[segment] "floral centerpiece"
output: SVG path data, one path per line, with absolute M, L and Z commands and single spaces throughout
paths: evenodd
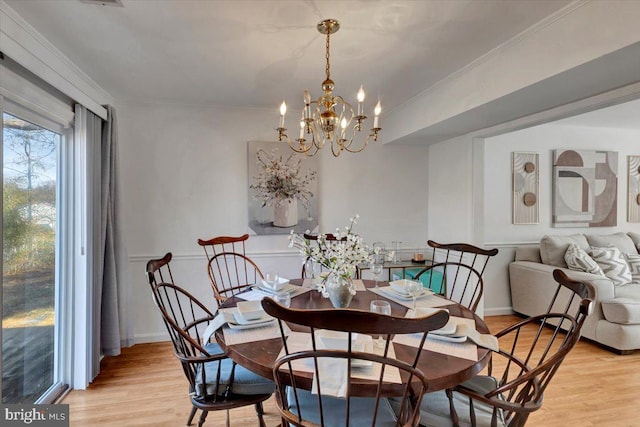
M 319 235 L 317 241 L 312 242 L 291 231 L 289 239 L 289 246 L 297 248 L 303 256 L 308 257 L 325 267 L 329 271 L 329 275 L 318 285 L 324 297 L 329 297 L 335 307 L 347 307 L 356 291 L 352 282 L 358 264 L 369 263 L 371 256 L 369 249 L 360 236 L 353 233 L 353 227 L 357 222 L 359 215 L 350 218 L 350 224 L 342 230 L 338 228 L 333 235 L 335 239 L 328 239 L 326 234 Z
M 257 151 L 257 164 L 263 169 L 258 175 L 254 177 L 255 183 L 249 186 L 257 192 L 254 198 L 262 201 L 262 206 L 275 206 L 274 222 L 275 226 L 287 227 L 297 224 L 297 200 L 301 202 L 304 207 L 308 209 L 313 193 L 307 189 L 310 182 L 315 179 L 316 172 L 311 170 L 301 171 L 302 158 L 294 153 L 288 156 L 284 161 L 282 156 L 277 156 L 275 150 L 269 152 L 261 149 Z M 295 214 L 290 211 L 295 209 Z M 281 217 L 277 217 L 280 212 Z

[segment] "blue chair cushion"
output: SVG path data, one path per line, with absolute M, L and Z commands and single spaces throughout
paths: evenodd
M 444 391 L 436 391 L 438 392 L 427 393 L 423 396 L 420 408 L 420 425 L 426 427 L 454 427 L 450 416 L 449 400 Z M 454 406 L 459 419 L 459 427 L 472 427 L 469 412 L 469 397 L 458 393 L 454 392 Z M 497 387 L 497 383 L 496 379 L 492 377 L 479 375 L 463 383 L 463 385 L 479 393 L 485 394 Z M 494 407 L 474 400 L 474 408 L 477 427 L 490 427 Z M 502 411 L 498 408 L 497 421 L 497 427 L 505 427 Z M 393 400 L 391 400 L 392 407 L 397 411 L 399 405 Z
M 375 398 L 366 398 L 352 397 L 350 403 L 350 417 L 351 425 L 358 426 L 370 426 L 372 421 L 375 402 Z M 322 396 L 322 401 L 324 413 L 324 421 L 326 426 L 344 426 L 346 419 L 346 399 L 329 396 Z M 298 389 L 297 391 L 301 412 L 304 419 L 320 425 L 320 413 L 318 403 L 318 396 L 308 391 Z M 387 399 L 381 399 L 377 412 L 376 427 L 396 426 L 396 417 Z M 288 387 L 287 396 L 290 411 L 296 414 L 299 414 L 292 387 Z
M 269 394 L 275 392 L 275 382 L 260 376 L 239 365 L 236 364 L 231 392 L 235 394 L 244 395 Z M 207 394 L 211 395 L 224 393 L 228 384 L 233 365 L 233 361 L 228 358 L 218 361 L 214 361 L 205 363 L 205 372 L 207 387 Z M 197 370 L 196 387 L 196 392 L 199 396 L 203 396 L 203 391 L 201 369 L 201 364 Z M 205 350 L 210 354 L 224 354 L 218 343 L 210 343 L 205 346 Z M 220 391 L 216 391 L 216 380 L 219 362 L 221 363 L 220 374 Z

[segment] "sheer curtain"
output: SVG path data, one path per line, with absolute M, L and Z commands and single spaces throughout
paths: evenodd
M 131 288 L 128 282 L 128 259 L 124 241 L 122 226 L 122 213 L 120 176 L 118 172 L 118 148 L 117 123 L 115 109 L 111 106 L 106 106 L 108 113 L 107 121 L 103 122 L 101 144 L 101 237 L 100 244 L 102 259 L 102 276 L 97 293 L 101 297 L 100 306 L 100 334 L 101 350 L 104 355 L 119 355 L 122 347 L 127 347 L 133 344 L 133 330 L 130 312 Z

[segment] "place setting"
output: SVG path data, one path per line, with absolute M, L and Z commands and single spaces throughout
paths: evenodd
M 415 308 L 415 306 L 426 307 L 436 307 L 451 304 L 446 300 L 436 295 L 431 289 L 425 288 L 421 282 L 407 279 L 390 281 L 388 286 L 381 286 L 367 289 L 370 291 L 391 300 L 408 308 Z
M 205 330 L 203 334 L 203 342 L 208 342 L 213 334 L 219 329 L 226 325 L 223 329 L 226 344 L 229 345 L 274 338 L 278 338 L 280 333 L 274 318 L 268 315 L 263 309 L 259 300 L 254 301 L 241 301 L 237 303 L 236 307 L 222 308 L 218 310 L 218 313 Z
M 482 334 L 476 330 L 474 319 L 464 318 L 454 316 L 450 316 L 448 322 L 441 328 L 436 330 L 430 331 L 422 349 L 450 355 L 471 360 L 477 360 L 477 346 L 485 347 L 494 351 L 498 351 L 498 341 L 496 337 L 490 334 Z M 447 309 L 426 307 L 416 307 L 407 311 L 405 316 L 409 318 L 422 317 L 431 315 L 438 311 L 448 311 Z M 420 342 L 421 336 L 417 335 L 408 334 L 396 336 L 392 342 L 407 345 L 413 347 L 417 347 Z
M 320 374 L 320 381 L 323 394 L 344 398 L 346 390 L 348 363 L 346 359 L 336 359 L 319 357 L 317 363 L 317 368 Z M 317 349 L 347 350 L 349 343 L 349 336 L 348 332 L 327 330 L 315 330 Z M 352 377 L 368 380 L 374 380 L 381 375 L 381 365 L 370 360 L 351 359 Z M 384 348 L 378 345 L 371 335 L 351 333 L 351 346 L 354 351 L 383 355 Z M 287 343 L 290 353 L 312 350 L 311 334 L 304 332 L 289 332 L 287 339 Z M 291 364 L 293 371 L 313 373 L 315 369 L 311 359 L 294 360 Z M 386 382 L 398 383 L 402 382 L 398 368 L 387 366 L 384 373 L 384 378 Z M 317 394 L 317 385 L 315 375 L 311 392 Z M 389 357 L 395 357 L 393 346 L 389 346 Z M 284 347 L 278 357 L 283 357 L 285 353 Z M 288 369 L 287 365 L 283 365 L 280 369 Z
M 264 277 L 256 284 L 252 286 L 250 290 L 236 295 L 237 298 L 249 301 L 259 301 L 265 297 L 271 297 L 281 304 L 286 306 L 290 306 L 290 299 L 311 290 L 308 288 L 291 284 L 289 279 L 283 278 L 276 272 L 267 272 Z

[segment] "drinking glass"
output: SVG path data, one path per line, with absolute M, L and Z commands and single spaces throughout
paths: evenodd
M 384 255 L 385 251 L 385 248 L 384 243 L 380 242 L 375 242 L 372 244 L 372 248 L 373 254 L 375 254 Z
M 391 307 L 389 301 L 377 300 L 373 300 L 370 304 L 370 311 L 374 313 L 384 314 L 387 315 L 391 315 Z M 384 342 L 383 335 L 380 335 L 375 342 L 376 347 L 384 347 Z
M 316 263 L 314 259 L 310 258 L 308 258 L 305 263 L 305 276 L 312 279 L 313 282 L 315 278 L 316 268 Z
M 400 263 L 400 259 L 399 252 L 402 241 L 392 241 L 392 243 L 394 246 L 393 263 L 396 264 Z
M 270 271 L 265 274 L 265 281 L 269 286 L 270 288 L 275 290 L 279 280 L 279 276 L 277 272 L 274 272 Z
M 285 307 L 290 307 L 291 303 L 291 296 L 289 292 L 282 292 L 276 294 L 272 296 L 273 300 L 279 304 Z
M 382 272 L 383 268 L 384 258 L 383 256 L 378 254 L 374 254 L 373 256 L 372 254 L 372 260 L 370 266 L 371 271 L 375 281 L 375 288 L 378 288 L 378 278 L 379 276 Z
M 417 298 L 423 291 L 423 286 L 421 282 L 417 281 L 407 281 L 406 288 L 407 293 L 412 297 L 413 301 L 413 310 L 415 313 L 416 306 L 416 302 Z

